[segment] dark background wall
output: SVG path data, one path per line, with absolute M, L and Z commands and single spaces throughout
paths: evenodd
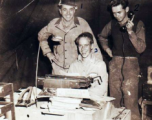
M 54 18 L 59 16 L 57 4 L 58 4 L 58 0 L 0 0 L 0 82 L 13 82 L 16 90 L 21 87 L 26 87 L 30 85 L 35 85 L 36 61 L 38 48 L 38 44 L 37 35 L 41 28 L 48 24 L 50 20 Z M 139 62 L 140 62 L 142 76 L 140 79 L 140 92 L 141 90 L 141 86 L 143 82 L 147 80 L 147 67 L 152 65 L 152 55 L 151 50 L 152 42 L 152 22 L 151 24 L 152 19 L 151 15 L 152 11 L 151 6 L 152 8 L 152 1 L 148 0 L 129 0 L 130 4 L 130 8 L 134 11 L 136 15 L 135 17 L 142 20 L 145 24 L 146 32 L 146 39 L 147 47 L 144 53 L 141 54 Z M 107 22 L 111 19 L 110 15 L 107 11 L 107 5 L 110 0 L 75 0 L 79 8 L 76 13 L 76 16 L 79 16 L 87 20 L 91 27 L 95 35 L 99 34 L 102 29 Z M 51 72 L 51 65 L 47 58 L 43 57 L 42 53 L 40 51 L 40 57 L 38 75 L 43 76 Z M 106 53 L 101 49 L 104 57 L 104 59 L 107 64 L 110 59 Z

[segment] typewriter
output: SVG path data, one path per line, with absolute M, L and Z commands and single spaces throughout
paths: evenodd
M 43 88 L 43 93 L 40 93 L 40 95 L 53 95 L 57 94 L 55 93 L 57 88 L 69 88 L 78 89 L 82 89 L 90 87 L 91 83 L 93 83 L 94 79 L 96 79 L 97 81 L 97 79 L 101 81 L 101 77 L 100 76 L 95 78 L 94 78 L 86 77 L 70 76 L 56 75 L 52 75 L 48 74 L 46 75 L 44 76 L 46 77 L 38 77 L 37 84 L 37 86 Z

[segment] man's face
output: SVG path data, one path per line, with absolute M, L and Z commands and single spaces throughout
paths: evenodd
M 65 21 L 71 21 L 73 19 L 75 12 L 75 7 L 73 6 L 66 5 L 62 5 L 61 9 L 59 9 L 60 13 Z
M 117 6 L 113 6 L 112 9 L 113 14 L 115 18 L 118 22 L 122 22 L 127 16 L 127 14 L 129 10 L 128 6 L 127 8 L 126 6 L 125 10 L 121 4 Z
M 90 39 L 86 37 L 81 37 L 79 40 L 78 48 L 80 53 L 83 59 L 84 58 L 85 58 L 89 56 L 91 52 L 92 46 L 92 44 L 90 44 Z

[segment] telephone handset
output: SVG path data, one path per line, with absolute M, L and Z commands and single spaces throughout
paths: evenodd
M 132 22 L 133 20 L 135 15 L 134 12 L 130 11 L 128 14 L 128 18 L 129 17 Z M 123 32 L 126 32 L 127 30 L 126 26 L 127 22 L 126 23 L 126 24 L 119 29 Z

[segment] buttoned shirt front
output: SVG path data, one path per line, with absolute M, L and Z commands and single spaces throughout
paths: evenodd
M 96 93 L 97 92 L 98 95 L 103 95 L 101 96 L 107 95 L 108 80 L 108 76 L 106 66 L 104 62 L 105 61 L 100 60 L 97 58 L 92 54 L 91 55 L 90 59 L 88 59 L 88 60 L 84 62 L 82 61 L 82 57 L 79 55 L 77 60 L 73 63 L 70 66 L 68 73 L 75 74 L 81 76 L 89 77 L 89 75 L 93 73 L 93 74 L 97 74 L 97 76 L 100 76 L 102 80 L 101 87 L 100 85 L 99 89 L 94 89 Z
M 89 26 L 87 22 L 83 19 L 79 17 L 76 17 L 74 20 L 74 24 L 68 32 L 64 30 L 63 23 L 62 25 L 61 19 L 63 18 L 57 18 L 53 19 L 50 23 L 41 30 L 38 35 L 38 40 L 40 41 L 40 45 L 42 49 L 44 55 L 45 55 L 50 52 L 51 52 L 51 50 L 48 44 L 48 40 L 47 42 L 48 37 L 52 35 L 59 36 L 63 38 L 63 41 L 59 42 L 59 44 L 53 46 L 55 56 L 58 62 L 56 62 L 56 66 L 57 65 L 63 68 L 68 69 L 71 63 L 75 61 L 78 56 L 78 54 L 77 47 L 75 43 L 75 39 L 82 33 L 85 32 L 89 32 L 93 34 L 92 31 Z M 98 46 L 95 37 L 94 40 L 94 49 L 93 54 L 94 52 L 95 56 L 102 60 L 102 56 Z

